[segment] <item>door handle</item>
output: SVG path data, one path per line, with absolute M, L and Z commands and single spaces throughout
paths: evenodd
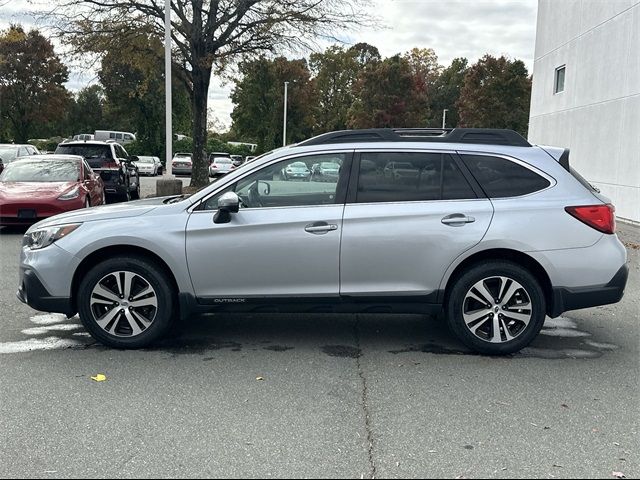
M 330 231 L 337 230 L 338 226 L 334 224 L 328 224 L 325 222 L 316 222 L 306 225 L 305 230 L 306 232 L 316 234 L 324 234 Z
M 451 226 L 463 226 L 464 224 L 471 223 L 475 222 L 475 217 L 469 216 L 462 214 L 452 214 L 442 218 L 441 223 Z

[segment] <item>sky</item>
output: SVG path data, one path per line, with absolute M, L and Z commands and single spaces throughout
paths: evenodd
M 455 57 L 466 57 L 472 63 L 487 53 L 522 59 L 531 73 L 533 65 L 537 9 L 537 0 L 372 0 L 367 12 L 376 16 L 383 27 L 378 29 L 366 28 L 346 33 L 342 36 L 346 46 L 364 41 L 378 47 L 383 57 L 405 52 L 415 47 L 434 49 L 442 65 L 447 66 Z M 33 14 L 36 8 L 31 0 L 0 0 L 0 29 L 4 29 L 11 23 L 20 23 L 27 27 L 42 25 L 42 21 L 37 22 Z M 210 89 L 209 105 L 218 120 L 226 127 L 230 126 L 233 107 L 229 97 L 233 86 L 214 76 Z M 95 75 L 80 68 L 73 68 L 67 88 L 75 91 L 95 81 Z M 330 44 L 321 42 L 321 48 Z

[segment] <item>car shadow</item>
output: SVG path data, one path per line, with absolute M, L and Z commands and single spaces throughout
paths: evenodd
M 176 322 L 170 333 L 145 351 L 166 353 L 173 357 L 181 355 L 201 355 L 205 361 L 214 359 L 217 351 L 224 350 L 246 354 L 262 350 L 280 354 L 294 355 L 298 352 L 318 351 L 333 357 L 357 358 L 368 355 L 380 356 L 389 355 L 398 356 L 411 355 L 413 360 L 418 355 L 454 355 L 479 356 L 462 345 L 449 330 L 442 316 L 373 314 L 262 314 L 214 314 L 195 316 L 181 322 Z M 511 359 L 540 358 L 552 360 L 571 359 L 594 359 L 620 347 L 600 340 L 597 336 L 579 327 L 578 322 L 568 317 L 560 317 L 555 319 L 548 318 L 539 336 L 526 349 L 506 357 Z M 22 334 L 36 336 L 26 341 L 37 341 L 44 336 L 47 342 L 57 342 L 65 348 L 92 349 L 112 351 L 93 340 L 84 330 L 77 316 L 71 319 L 58 314 L 43 314 L 31 320 L 38 326 L 23 331 Z

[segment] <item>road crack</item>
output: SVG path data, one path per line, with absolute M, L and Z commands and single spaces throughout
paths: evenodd
M 356 315 L 356 321 L 354 330 L 357 350 L 361 353 L 356 358 L 356 364 L 358 373 L 361 383 L 361 391 L 360 402 L 364 417 L 366 436 L 368 460 L 369 464 L 369 479 L 376 479 L 376 466 L 374 456 L 374 436 L 372 428 L 371 415 L 369 408 L 368 397 L 368 388 L 367 379 L 363 369 L 361 360 L 362 356 L 362 349 L 360 339 L 360 315 Z

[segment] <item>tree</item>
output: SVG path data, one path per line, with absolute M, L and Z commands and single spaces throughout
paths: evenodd
M 399 54 L 379 62 L 375 62 L 363 69 L 354 85 L 355 100 L 349 112 L 349 127 L 354 128 L 401 127 L 418 127 L 425 126 L 429 113 L 424 83 L 415 75 L 409 62 Z
M 433 93 L 430 97 L 431 109 L 435 118 L 431 121 L 433 126 L 441 126 L 439 115 L 440 116 L 445 108 L 448 110 L 446 117 L 446 126 L 453 127 L 457 126 L 459 121 L 458 110 L 456 105 L 462 88 L 467 70 L 468 62 L 466 58 L 456 58 L 452 61 L 451 65 L 443 70 L 435 81 L 434 86 Z
M 69 121 L 70 128 L 67 134 L 70 135 L 82 133 L 93 133 L 96 129 L 108 128 L 103 122 L 105 98 L 105 93 L 103 87 L 98 84 L 93 84 L 82 89 L 76 94 L 73 102 L 70 106 Z
M 177 63 L 182 66 L 181 72 L 188 83 L 194 117 L 193 135 L 194 147 L 192 186 L 202 186 L 208 183 L 208 169 L 205 153 L 209 85 L 212 73 L 245 56 L 268 52 L 282 46 L 291 47 L 309 45 L 310 39 L 318 35 L 330 36 L 341 27 L 362 24 L 364 0 L 177 0 L 172 2 L 172 36 L 176 49 Z M 156 0 L 57 0 L 63 7 L 60 11 L 61 19 L 68 19 L 77 27 L 70 35 L 82 35 L 85 30 L 112 32 L 113 19 L 126 19 L 132 28 L 150 21 L 159 33 L 164 31 L 164 18 L 163 3 Z
M 484 55 L 477 63 L 470 67 L 465 76 L 464 83 L 457 105 L 460 118 L 460 126 L 491 128 L 506 128 L 515 130 L 526 136 L 528 128 L 529 108 L 531 89 L 531 79 L 523 62 L 519 60 L 509 60 L 503 56 L 498 59 L 490 55 Z
M 287 115 L 287 142 L 297 142 L 312 135 L 313 117 L 314 91 L 306 61 L 305 59 L 291 60 L 281 57 L 272 60 L 262 57 L 256 60 L 241 63 L 238 68 L 242 78 L 237 81 L 231 97 L 234 104 L 232 115 L 233 124 L 232 129 L 239 137 L 257 143 L 260 151 L 266 151 L 282 145 L 283 108 L 284 102 L 284 82 L 289 81 Z
M 63 111 L 71 96 L 63 85 L 68 79 L 68 70 L 55 53 L 52 43 L 35 30 L 25 32 L 21 26 L 14 25 L 0 34 L 0 108 L 2 124 L 8 123 L 8 136 L 17 142 L 26 142 L 38 127 L 52 120 Z M 0 125 L 0 130 L 6 128 Z
M 103 98 L 101 128 L 135 132 L 137 137 L 133 150 L 142 154 L 162 155 L 165 147 L 163 128 L 165 119 L 164 110 L 164 52 L 161 38 L 149 27 L 133 31 L 127 30 L 127 25 L 122 23 L 120 35 L 105 34 L 100 32 L 89 32 L 85 35 L 72 38 L 72 45 L 81 51 L 98 55 L 100 66 L 98 72 Z M 172 117 L 175 130 L 183 132 L 192 130 L 191 108 L 186 87 L 180 77 L 174 77 L 172 91 L 173 108 Z

